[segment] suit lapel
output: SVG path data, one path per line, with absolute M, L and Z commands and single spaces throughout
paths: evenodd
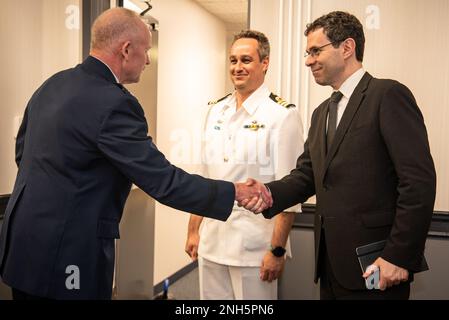
M 322 174 L 322 181 L 324 181 L 325 174 L 332 160 L 335 156 L 340 145 L 343 140 L 350 125 L 355 115 L 363 101 L 365 96 L 365 92 L 372 77 L 368 72 L 366 72 L 355 89 L 349 100 L 345 110 L 338 126 L 336 132 L 333 142 L 329 149 L 325 159 L 325 162 Z M 323 144 L 325 145 L 325 140 L 323 140 Z
M 326 132 L 327 116 L 329 107 L 328 105 L 329 99 L 324 102 L 325 106 L 322 112 L 320 113 L 318 121 L 318 133 L 320 149 L 321 158 L 320 159 L 320 166 L 322 166 L 325 160 L 326 156 Z

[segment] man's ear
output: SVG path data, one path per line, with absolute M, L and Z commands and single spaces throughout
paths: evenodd
M 262 61 L 263 67 L 263 71 L 266 73 L 268 69 L 269 63 L 269 57 L 265 57 Z
M 343 51 L 343 57 L 346 59 L 352 56 L 353 55 L 355 56 L 356 43 L 355 43 L 354 39 L 350 38 L 348 38 L 342 43 Z
M 130 41 L 125 41 L 127 42 L 124 42 L 120 48 L 120 52 L 124 59 L 127 60 L 128 60 L 129 53 Z

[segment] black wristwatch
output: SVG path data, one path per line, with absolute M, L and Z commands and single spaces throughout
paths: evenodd
M 280 246 L 276 246 L 278 247 L 271 247 L 271 253 L 276 257 L 283 257 L 286 251 L 286 249 Z

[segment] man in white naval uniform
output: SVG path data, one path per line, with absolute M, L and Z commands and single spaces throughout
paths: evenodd
M 209 103 L 209 112 L 204 126 L 203 161 L 203 174 L 211 178 L 235 181 L 244 181 L 250 177 L 263 183 L 281 178 L 290 172 L 295 166 L 296 160 L 303 151 L 303 140 L 301 119 L 297 108 L 270 92 L 264 84 L 264 79 L 269 63 L 269 42 L 265 35 L 257 31 L 247 30 L 236 35 L 230 50 L 230 76 L 235 88 L 234 92 L 217 101 Z M 285 262 L 285 254 L 290 255 L 290 246 L 288 237 L 294 218 L 294 213 L 301 211 L 299 206 L 292 208 L 270 220 L 266 219 L 261 215 L 255 215 L 236 204 L 231 215 L 226 222 L 216 221 L 191 214 L 185 250 L 193 260 L 199 259 L 200 299 L 277 299 L 277 280 L 281 273 Z

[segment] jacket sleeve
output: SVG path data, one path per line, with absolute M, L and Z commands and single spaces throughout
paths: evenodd
M 234 203 L 235 193 L 234 185 L 230 182 L 208 179 L 196 175 L 190 174 L 171 164 L 157 148 L 148 135 L 147 123 L 142 108 L 132 96 L 127 95 L 126 101 L 112 108 L 104 118 L 97 140 L 98 147 L 116 168 L 123 173 L 126 177 L 159 202 L 176 209 L 202 215 L 225 221 L 230 214 Z
M 382 99 L 379 113 L 380 125 L 380 131 L 391 158 L 398 178 L 397 191 L 396 214 L 392 229 L 382 256 L 387 261 L 412 271 L 419 271 L 422 260 L 425 243 L 433 212 L 436 189 L 436 172 L 431 154 L 426 130 L 423 117 L 410 90 L 398 82 L 394 82 L 392 86 L 388 89 Z

